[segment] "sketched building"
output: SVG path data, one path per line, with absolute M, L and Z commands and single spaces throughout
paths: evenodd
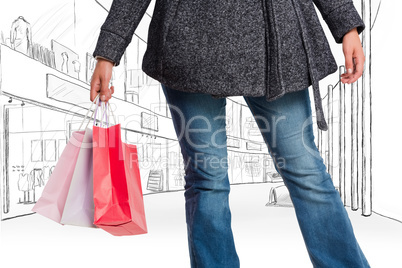
M 329 118 L 330 129 L 326 132 L 318 131 L 317 136 L 317 144 L 320 152 L 326 163 L 328 170 L 339 192 L 344 204 L 351 207 L 352 210 L 362 209 L 362 215 L 367 216 L 371 215 L 372 211 L 372 121 L 371 64 L 371 33 L 374 19 L 371 16 L 371 2 L 362 1 L 362 17 L 366 25 L 372 26 L 366 28 L 362 35 L 363 48 L 366 56 L 365 69 L 362 78 L 353 84 L 349 85 L 341 83 L 340 78 L 341 74 L 345 72 L 344 66 L 340 66 L 338 76 L 333 84 L 328 85 L 327 93 L 323 98 L 323 103 L 326 107 L 326 118 Z
M 13 21 L 10 32 L 10 42 L 13 49 L 21 52 L 27 55 L 31 55 L 32 53 L 32 33 L 31 26 L 29 22 L 27 22 L 25 18 L 21 16 L 20 16 L 14 21 Z
M 95 63 L 90 50 L 82 57 L 72 49 L 57 40 L 50 40 L 51 48 L 32 42 L 32 53 L 25 54 L 6 43 L 0 45 L 1 91 L 1 134 L 0 145 L 2 149 L 1 166 L 2 218 L 6 219 L 32 213 L 31 209 L 40 196 L 72 132 L 77 130 L 90 104 L 89 99 L 90 82 Z M 184 189 L 184 165 L 176 135 L 171 120 L 171 116 L 159 83 L 143 73 L 141 69 L 142 56 L 146 48 L 146 36 L 136 33 L 124 56 L 121 66 L 115 67 L 113 77 L 115 86 L 123 90 L 116 92 L 112 101 L 114 113 L 122 127 L 122 137 L 125 142 L 136 144 L 138 149 L 141 175 L 144 194 Z M 229 176 L 232 183 L 253 183 L 271 181 L 275 173 L 273 163 L 250 111 L 244 102 L 229 97 L 227 105 L 227 132 L 228 136 Z M 143 23 L 149 22 L 146 17 Z
M 1 93 L 1 132 L 0 146 L 2 150 L 1 165 L 2 218 L 6 219 L 31 213 L 33 205 L 39 197 L 55 166 L 62 151 L 73 131 L 77 130 L 90 104 L 89 95 L 91 77 L 96 63 L 89 48 L 83 56 L 58 40 L 50 40 L 50 48 L 31 41 L 31 53 L 23 53 L 5 41 L 0 47 Z M 145 14 L 119 66 L 114 68 L 113 79 L 116 91 L 111 102 L 116 116 L 121 124 L 123 142 L 137 145 L 143 190 L 144 194 L 184 189 L 184 165 L 176 135 L 171 120 L 171 116 L 159 83 L 146 75 L 141 68 L 142 58 L 146 48 L 147 30 L 151 17 Z M 226 108 L 226 124 L 229 166 L 229 179 L 232 184 L 251 183 L 283 183 L 281 178 L 274 168 L 274 164 L 250 110 L 247 106 L 242 97 L 228 97 Z M 343 141 L 347 132 L 329 132 L 320 132 L 316 135 L 320 152 L 346 205 L 354 201 L 353 210 L 372 201 L 366 197 L 371 193 L 371 188 L 364 186 L 362 173 L 357 177 L 351 176 L 352 181 L 346 180 L 349 168 L 340 168 L 337 164 L 349 156 L 343 147 L 351 141 Z M 323 104 L 329 101 L 327 118 L 337 119 L 339 105 L 333 102 L 333 95 L 324 96 Z M 356 162 L 354 172 L 363 167 Z M 335 120 L 328 120 L 335 130 Z M 340 126 L 344 125 L 346 121 L 341 121 Z M 361 194 L 365 188 L 365 197 Z M 361 147 L 353 147 L 355 151 Z M 351 197 L 351 191 L 355 194 Z

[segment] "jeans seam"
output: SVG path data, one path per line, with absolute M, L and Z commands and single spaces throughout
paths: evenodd
M 189 234 L 191 237 L 190 241 L 191 245 L 190 249 L 191 251 L 193 261 L 195 266 L 194 268 L 195 268 L 199 267 L 195 253 L 194 244 L 194 239 L 192 233 L 194 214 L 194 207 L 196 203 L 196 202 L 193 197 L 193 199 L 191 209 L 192 210 L 188 213 L 190 218 L 188 224 L 190 228 L 190 234 Z M 183 147 L 186 155 L 187 155 L 189 159 L 190 157 L 187 152 L 188 151 L 188 147 L 186 146 L 186 142 L 182 141 L 178 141 Z M 170 88 L 165 86 L 168 100 L 169 99 L 171 99 L 170 92 L 169 93 Z M 191 184 L 193 187 L 195 183 L 195 179 L 194 176 L 191 176 Z M 189 174 L 192 174 L 193 172 L 191 168 L 187 167 L 189 170 Z M 190 164 L 191 159 L 190 160 L 185 166 L 185 168 L 187 164 Z M 181 137 L 182 139 L 185 137 Z M 172 117 L 173 119 L 173 114 Z

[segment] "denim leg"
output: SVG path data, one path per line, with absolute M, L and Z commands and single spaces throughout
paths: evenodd
M 185 169 L 185 202 L 188 238 L 191 267 L 204 268 L 236 268 L 240 266 L 235 247 L 231 226 L 231 214 L 229 206 L 229 199 L 230 185 L 228 176 L 226 124 L 225 114 L 226 98 L 216 99 L 208 94 L 183 92 L 161 85 L 171 112 L 174 127 L 177 135 L 184 161 Z
M 316 146 L 314 141 L 313 126 L 309 93 L 307 89 L 289 93 L 273 101 L 267 102 L 265 97 L 244 97 L 260 129 L 271 155 L 275 162 L 275 168 L 281 175 L 289 191 L 295 210 L 297 218 L 309 255 L 314 267 L 343 268 L 349 268 L 370 267 L 355 237 L 353 229 L 346 210 L 336 189 Z

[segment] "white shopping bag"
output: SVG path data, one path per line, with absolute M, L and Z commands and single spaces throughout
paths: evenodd
M 92 129 L 88 127 L 88 123 L 87 125 L 75 167 L 68 193 L 60 223 L 64 224 L 88 227 L 99 228 L 94 224 L 94 214 L 93 183 L 93 146 Z M 94 118 L 96 118 L 96 114 L 99 107 L 98 104 L 99 99 L 98 98 L 94 113 Z M 80 127 L 81 130 L 82 123 Z
M 94 209 L 95 211 L 93 192 L 93 140 L 92 129 L 87 127 L 89 123 L 88 121 L 76 164 L 66 200 L 62 217 L 60 223 L 64 224 L 88 227 L 99 228 L 94 224 Z M 93 114 L 94 122 L 95 124 L 97 111 L 99 108 L 99 99 L 95 102 L 97 103 Z M 104 105 L 102 105 L 102 115 L 107 115 L 103 109 Z M 103 123 L 103 116 L 101 116 L 101 123 Z M 82 123 L 80 127 L 81 130 Z
M 92 131 L 90 128 L 86 128 L 81 148 L 79 153 L 74 172 L 68 193 L 61 221 L 62 224 L 74 225 L 86 227 L 91 227 L 98 228 L 93 224 L 94 220 L 94 211 L 93 188 L 93 160 L 92 137 Z

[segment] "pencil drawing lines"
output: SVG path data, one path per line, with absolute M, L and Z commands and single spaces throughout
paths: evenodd
M 372 136 L 365 136 L 367 129 L 365 123 L 367 110 L 372 108 L 364 105 L 366 101 L 364 87 L 367 74 L 361 79 L 351 85 L 347 85 L 340 82 L 341 74 L 344 73 L 344 66 L 340 66 L 337 84 L 328 86 L 328 92 L 324 98 L 326 98 L 328 120 L 330 127 L 325 136 L 323 132 L 319 131 L 318 139 L 319 149 L 330 174 L 345 206 L 350 206 L 352 210 L 362 209 L 362 213 L 365 217 L 371 214 L 371 169 L 370 174 L 366 174 L 367 166 L 365 158 L 370 156 L 370 163 L 372 159 L 371 151 L 367 156 L 365 145 L 367 139 L 371 142 Z M 333 94 L 335 90 L 339 90 L 338 94 Z M 334 99 L 337 95 L 338 99 Z M 369 128 L 371 128 L 371 122 Z
M 378 17 L 381 6 L 382 0 L 380 0 L 378 4 L 377 9 L 375 13 L 376 13 L 373 21 L 372 22 L 370 30 L 372 30 L 374 27 L 376 21 Z
M 270 171 L 272 172 L 267 172 L 267 177 L 266 181 L 269 182 L 274 183 L 279 182 L 283 182 L 283 180 L 281 176 L 278 172 L 276 172 Z
M 22 16 L 20 16 L 15 20 L 14 20 L 11 26 L 10 33 L 10 42 L 11 46 L 14 50 L 18 51 L 27 55 L 31 55 L 32 53 L 31 49 L 32 45 L 32 32 L 30 23 Z
M 240 140 L 235 138 L 229 137 L 227 137 L 227 147 L 238 148 L 240 148 Z
M 245 126 L 247 135 L 250 136 L 260 136 L 261 134 L 257 124 L 254 119 L 255 118 L 249 117 L 247 117 L 246 120 Z
M 78 79 L 80 70 L 79 55 L 67 47 L 54 40 L 52 40 L 51 44 L 51 48 L 54 53 L 56 70 L 57 69 L 62 72 Z
M 247 143 L 246 141 L 246 149 L 248 150 L 261 151 L 262 149 L 262 145 L 260 143 L 256 143 L 248 141 Z
M 159 192 L 163 190 L 163 171 L 161 170 L 151 170 L 149 173 L 147 183 L 147 190 L 156 191 L 154 192 Z
M 90 14 L 82 9 L 81 2 L 63 3 L 36 15 L 18 14 L 1 30 L 0 60 L 1 120 L 2 136 L 1 140 L 2 160 L 1 186 L 3 202 L 2 219 L 31 214 L 31 208 L 41 193 L 71 133 L 77 129 L 89 106 L 89 92 L 92 74 L 97 62 L 92 55 L 97 36 L 93 29 L 98 30 L 111 4 L 111 0 L 97 0 L 87 4 L 96 14 Z M 116 89 L 112 100 L 113 110 L 120 123 L 124 142 L 137 145 L 141 176 L 144 194 L 183 190 L 185 183 L 184 163 L 179 144 L 173 128 L 171 115 L 163 95 L 159 82 L 146 75 L 142 70 L 142 59 L 147 47 L 147 26 L 153 13 L 149 9 L 140 24 L 124 54 L 120 65 L 113 68 L 112 80 Z M 335 76 L 333 85 L 328 86 L 325 102 L 329 127 L 327 132 L 318 131 L 317 146 L 339 193 L 345 205 L 350 205 L 352 210 L 362 209 L 362 215 L 371 215 L 372 176 L 371 69 L 371 32 L 366 30 L 363 39 L 367 62 L 364 77 L 355 84 L 349 86 L 340 83 L 339 76 L 343 68 Z M 269 204 L 273 206 L 290 205 L 290 198 L 261 134 L 253 115 L 242 98 L 228 97 L 226 105 L 226 125 L 228 157 L 228 175 L 231 184 L 266 183 L 272 188 L 269 194 Z M 362 1 L 363 16 L 367 25 L 378 27 L 385 2 L 379 0 L 373 21 L 371 17 L 371 2 Z M 83 29 L 81 21 L 90 25 L 91 33 Z
M 359 153 L 353 153 L 358 151 L 358 140 L 359 140 L 357 124 L 358 120 L 359 101 L 358 94 L 358 82 L 351 85 L 351 144 L 351 188 L 351 206 L 352 210 L 357 210 L 359 207 L 359 201 L 360 197 L 358 187 L 358 175 Z
M 44 24 L 35 33 L 25 17 L 18 17 L 19 24 L 13 23 L 12 30 L 17 33 L 12 39 L 3 36 L 0 50 L 2 105 L 3 153 L 3 164 L 2 181 L 3 198 L 2 219 L 31 214 L 31 207 L 41 193 L 42 188 L 72 132 L 76 130 L 85 113 L 89 103 L 88 96 L 89 85 L 96 62 L 90 52 L 94 48 L 84 47 L 75 47 L 73 43 L 66 44 L 50 34 L 55 33 L 54 26 L 63 22 L 58 17 L 67 18 L 48 13 Z M 122 65 L 113 70 L 113 81 L 116 88 L 120 88 L 113 100 L 116 115 L 128 119 L 122 122 L 122 135 L 126 142 L 138 145 L 141 176 L 145 194 L 156 192 L 182 190 L 184 185 L 184 165 L 178 142 L 175 137 L 168 108 L 152 111 L 151 107 L 162 107 L 166 102 L 161 96 L 160 84 L 143 73 L 141 69 L 141 59 L 146 47 L 145 37 L 144 33 L 137 32 L 123 57 Z M 275 171 L 272 162 L 252 115 L 244 103 L 228 98 L 227 133 L 229 137 L 228 153 L 231 160 L 230 179 L 231 183 L 255 183 L 268 181 L 269 173 Z M 56 34 L 61 36 L 65 34 L 72 40 L 79 36 L 75 32 L 81 30 L 74 23 L 74 36 L 69 36 L 67 30 Z M 45 43 L 35 42 L 36 37 L 49 35 L 50 49 Z M 58 14 L 71 6 L 64 5 L 55 10 Z M 79 19 L 74 6 L 74 21 Z M 25 74 L 25 79 L 19 78 L 21 73 Z M 5 33 L 11 29 L 0 29 Z M 160 165 L 165 160 L 167 165 Z M 94 44 L 94 40 L 87 42 Z
M 291 200 L 290 195 L 286 186 L 284 185 L 279 185 L 281 186 L 272 187 L 270 190 L 269 196 L 269 200 L 266 206 L 270 206 L 287 207 L 293 207 L 293 204 Z
M 147 129 L 155 131 L 158 131 L 159 127 L 158 126 L 158 117 L 149 113 L 143 112 L 141 114 L 141 127 Z
M 365 69 L 362 78 L 362 134 L 362 174 L 363 178 L 362 185 L 362 196 L 363 194 L 362 213 L 365 216 L 369 216 L 372 212 L 372 97 L 371 76 L 372 72 L 371 59 L 371 42 L 372 44 L 371 35 L 372 30 L 371 27 L 368 31 L 364 31 L 362 35 L 363 50 L 366 56 Z M 371 6 L 371 1 L 362 1 L 362 17 L 365 24 L 370 26 L 372 25 Z M 366 120 L 369 120 L 369 126 L 366 128 Z M 368 157 L 370 161 L 366 161 Z

